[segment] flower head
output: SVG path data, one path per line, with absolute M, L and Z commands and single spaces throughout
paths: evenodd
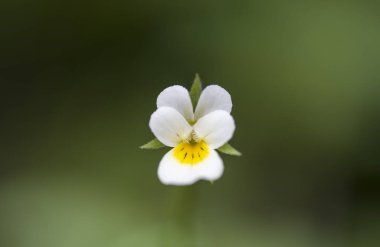
M 199 100 L 194 110 L 188 90 L 181 86 L 176 85 L 167 88 L 158 95 L 157 102 L 157 109 L 151 116 L 149 125 L 153 133 L 161 143 L 172 148 L 169 152 L 165 154 L 160 163 L 158 169 L 158 177 L 162 183 L 170 185 L 189 185 L 201 179 L 213 181 L 221 177 L 224 169 L 223 161 L 215 150 L 227 143 L 232 138 L 235 128 L 235 122 L 230 114 L 232 107 L 232 103 L 230 94 L 220 86 L 212 85 L 205 88 L 200 95 Z

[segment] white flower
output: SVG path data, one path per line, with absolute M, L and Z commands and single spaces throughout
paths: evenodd
M 215 85 L 208 86 L 203 90 L 196 108 L 194 112 L 188 90 L 183 87 L 178 85 L 167 88 L 161 92 L 157 99 L 157 109 L 151 116 L 149 125 L 156 138 L 164 144 L 172 148 L 162 159 L 158 168 L 158 177 L 162 183 L 170 185 L 189 185 L 201 179 L 213 181 L 221 177 L 224 169 L 223 161 L 215 150 L 225 144 L 232 138 L 235 128 L 234 120 L 230 114 L 232 107 L 231 95 L 224 89 L 219 86 Z

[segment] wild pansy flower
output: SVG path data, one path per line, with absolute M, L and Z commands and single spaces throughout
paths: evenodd
M 231 147 L 227 142 L 232 138 L 235 128 L 235 122 L 231 115 L 232 103 L 230 94 L 220 86 L 214 85 L 208 86 L 202 91 L 199 77 L 197 75 L 190 93 L 184 87 L 177 85 L 169 87 L 162 91 L 157 98 L 157 109 L 151 116 L 149 125 L 153 133 L 157 139 L 141 147 L 144 148 L 153 148 L 160 147 L 164 145 L 172 148 L 169 152 L 165 154 L 160 163 L 158 169 L 158 178 L 163 184 L 172 185 L 189 185 L 201 179 L 212 181 L 217 180 L 223 173 L 224 168 L 222 159 L 215 150 L 234 155 L 240 155 L 240 153 Z

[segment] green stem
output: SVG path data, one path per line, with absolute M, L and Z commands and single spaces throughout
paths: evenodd
M 164 220 L 164 225 L 162 235 L 162 242 L 161 246 L 165 247 L 176 246 L 181 246 L 188 247 L 195 246 L 195 212 L 197 204 L 198 196 L 198 190 L 199 190 L 197 185 L 191 185 L 193 186 L 179 187 L 172 187 L 168 188 L 168 193 L 167 204 L 165 210 L 167 210 Z

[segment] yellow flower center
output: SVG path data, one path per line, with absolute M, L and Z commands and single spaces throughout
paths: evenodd
M 175 158 L 177 158 L 182 164 L 195 165 L 205 159 L 209 154 L 209 148 L 205 142 L 201 141 L 199 142 L 183 142 L 176 146 L 173 153 Z

